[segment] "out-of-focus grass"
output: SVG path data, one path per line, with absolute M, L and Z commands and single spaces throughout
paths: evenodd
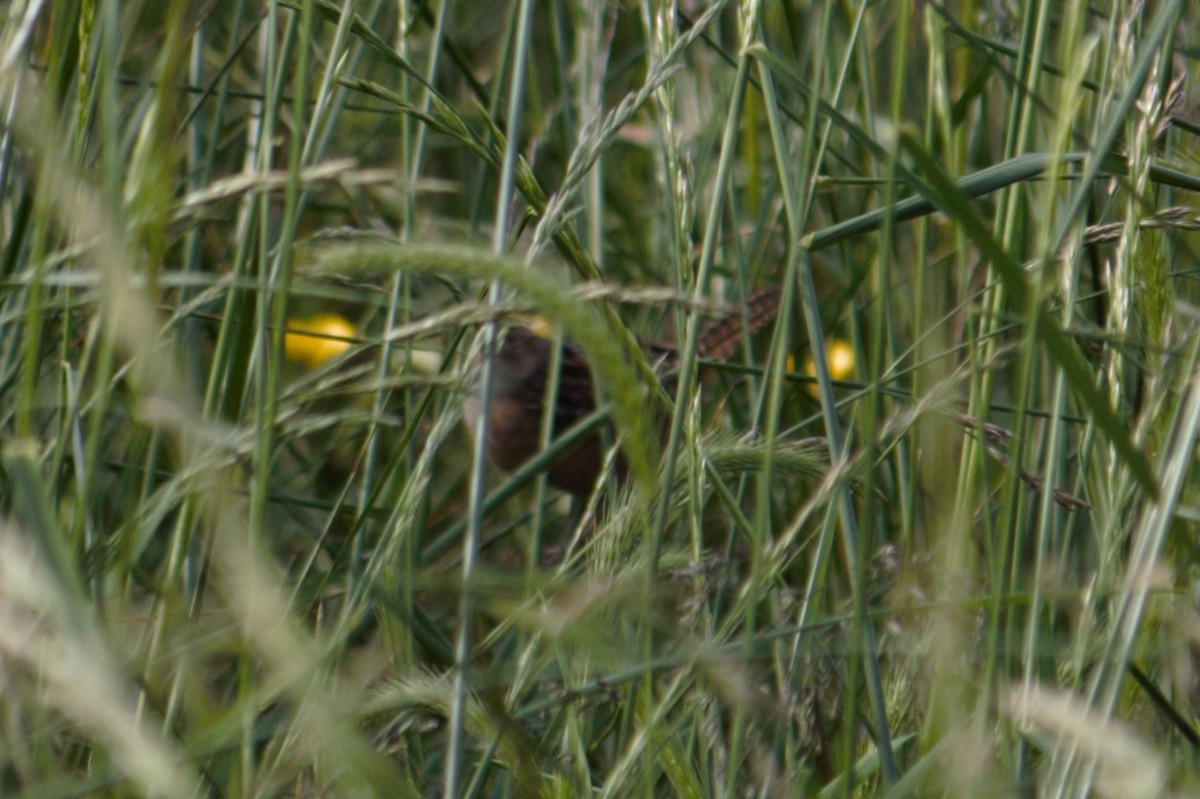
M 5 795 L 767 796 L 946 795 L 1148 796 L 1196 790 L 1196 437 L 1200 423 L 1195 302 L 1195 32 L 1183 2 L 1036 5 L 1017 15 L 983 4 L 630 3 L 148 2 L 14 0 L 0 15 L 0 788 Z M 479 464 L 460 407 L 478 384 L 489 325 L 531 311 L 558 324 L 590 357 L 604 403 L 594 422 L 632 468 L 625 486 L 606 476 L 590 499 L 568 500 L 539 479 L 549 455 L 510 476 Z M 724 364 L 699 364 L 695 347 L 703 321 L 768 283 L 785 287 L 779 319 Z M 660 382 L 637 337 L 678 341 L 680 373 Z M 854 366 L 831 375 L 830 351 Z

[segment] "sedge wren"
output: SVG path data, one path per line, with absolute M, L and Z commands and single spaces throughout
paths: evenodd
M 506 332 L 496 355 L 486 448 L 488 460 L 505 471 L 515 470 L 539 453 L 546 387 L 554 342 L 523 325 L 512 325 Z M 697 351 L 701 359 L 724 360 L 735 352 L 744 332 L 754 332 L 774 319 L 779 298 L 778 286 L 759 290 L 747 298 L 745 312 L 737 311 L 706 324 L 699 337 Z M 559 437 L 595 410 L 595 392 L 591 372 L 582 351 L 570 341 L 564 341 L 551 437 Z M 603 465 L 604 453 L 600 434 L 587 437 L 547 467 L 548 483 L 575 496 L 587 495 L 595 485 Z M 643 345 L 665 372 L 677 363 L 677 350 L 667 345 L 652 343 Z M 473 395 L 464 408 L 465 419 L 472 428 L 479 412 L 479 398 Z M 621 462 L 617 463 L 618 476 L 624 474 Z

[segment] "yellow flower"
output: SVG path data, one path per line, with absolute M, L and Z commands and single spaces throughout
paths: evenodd
M 826 342 L 826 356 L 831 379 L 835 381 L 841 381 L 850 379 L 854 376 L 855 356 L 854 350 L 848 342 L 840 339 L 831 339 Z M 816 372 L 814 359 L 810 356 L 806 361 L 804 368 L 804 373 L 815 378 Z M 808 391 L 815 396 L 817 392 L 815 383 L 807 386 Z
M 287 324 L 289 329 L 285 334 L 284 347 L 286 358 L 303 364 L 310 369 L 315 368 L 327 361 L 344 353 L 351 347 L 351 339 L 357 334 L 354 326 L 343 317 L 332 313 L 325 313 L 302 319 L 291 318 Z

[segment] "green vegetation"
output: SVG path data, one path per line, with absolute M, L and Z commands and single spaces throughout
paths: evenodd
M 1017 3 L 557 2 L 426 0 L 12 0 L 0 10 L 0 786 L 3 796 L 770 797 L 813 796 L 1152 796 L 1200 792 L 1200 481 L 1194 469 L 1200 400 L 1197 294 L 1197 20 L 1184 1 Z M 611 447 L 610 469 L 589 498 L 565 497 L 543 475 L 562 445 L 510 475 L 483 464 L 461 412 L 487 369 L 487 342 L 517 314 L 536 314 L 571 338 L 590 361 L 603 405 L 587 422 Z M 778 318 L 718 365 L 698 357 L 700 330 L 757 289 L 783 286 Z M 669 380 L 638 339 L 679 342 Z

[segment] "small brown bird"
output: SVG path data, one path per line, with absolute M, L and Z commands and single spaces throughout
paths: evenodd
M 540 434 L 553 341 L 524 326 L 514 325 L 506 331 L 495 360 L 486 454 L 492 463 L 505 470 L 516 470 L 539 452 Z M 746 327 L 752 333 L 769 323 L 778 311 L 779 287 L 772 286 L 749 295 L 746 312 L 731 313 L 708 324 L 698 338 L 698 354 L 703 359 L 724 360 L 734 353 Z M 563 344 L 556 406 L 554 410 L 553 435 L 556 439 L 595 410 L 595 391 L 589 366 L 579 347 L 566 340 Z M 591 435 L 553 462 L 547 470 L 548 481 L 555 487 L 580 497 L 588 494 L 595 485 L 603 465 L 603 446 L 600 435 Z M 643 345 L 665 372 L 677 365 L 678 353 L 673 346 L 651 343 Z M 463 409 L 468 425 L 473 427 L 479 411 L 478 397 L 472 397 Z M 618 475 L 624 475 L 623 463 L 618 462 Z

